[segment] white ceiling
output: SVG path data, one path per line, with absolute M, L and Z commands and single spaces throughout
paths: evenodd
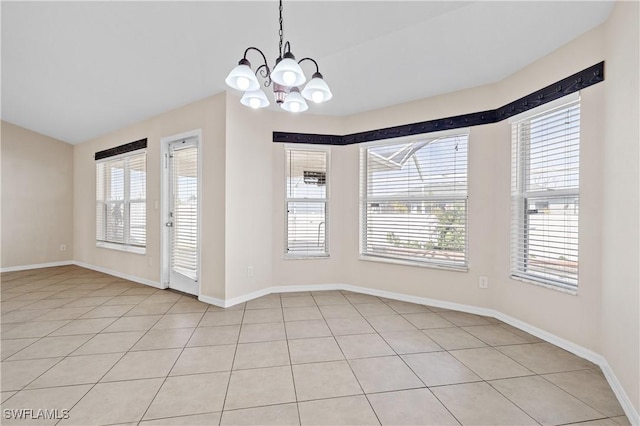
M 278 7 L 276 1 L 145 2 L 1 2 L 2 70 L 2 119 L 71 143 L 78 143 L 225 90 L 224 79 L 249 45 L 259 47 L 267 54 L 271 66 L 276 56 L 278 40 Z M 284 31 L 298 59 L 309 55 L 316 59 L 335 96 L 329 103 L 310 106 L 309 114 L 346 115 L 498 81 L 605 21 L 614 3 L 607 1 L 486 2 L 422 1 L 292 1 L 284 1 Z M 250 53 L 249 59 L 256 65 L 259 58 Z

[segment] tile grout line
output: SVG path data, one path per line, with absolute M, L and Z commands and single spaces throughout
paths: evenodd
M 39 375 L 29 382 L 27 383 L 13 395 L 5 401 L 5 403 L 10 401 L 17 393 L 28 389 L 26 389 L 29 385 L 37 380 L 49 371 L 61 363 L 65 359 L 71 354 L 66 354 L 68 355 L 63 356 L 59 361 L 53 364 Z M 45 335 L 39 338 L 31 344 L 8 357 L 9 358 L 13 357 L 27 348 L 42 340 L 46 337 L 50 337 L 50 334 L 60 329 L 70 323 L 73 320 L 69 320 L 66 324 L 64 324 Z M 36 359 L 51 359 L 49 358 L 33 358 L 31 359 L 26 359 L 21 361 L 25 361 Z M 2 362 L 12 362 L 7 359 L 6 360 L 2 360 Z M 84 343 L 81 345 L 72 351 L 72 352 L 76 350 L 81 346 L 85 344 Z M 35 321 L 28 321 L 31 322 L 37 322 Z M 54 283 L 49 285 L 55 285 Z M 94 334 L 93 332 L 88 334 Z M 19 361 L 21 360 L 13 360 L 15 361 Z M 58 358 L 56 357 L 50 357 L 53 358 Z M 73 300 L 77 300 L 77 298 Z
M 221 425 L 225 409 L 227 399 L 230 387 L 230 384 L 233 372 L 233 366 L 234 366 L 239 344 L 240 336 L 242 332 L 242 328 L 245 314 L 246 312 L 246 302 L 243 302 L 242 314 L 240 321 L 240 326 L 238 331 L 238 335 L 236 339 L 235 347 L 233 355 L 226 387 L 224 396 L 222 406 L 220 410 L 220 418 L 218 422 L 219 426 Z
M 72 409 L 92 390 L 99 384 L 104 383 L 116 383 L 114 382 L 101 382 L 118 363 L 124 358 L 139 341 L 143 339 L 152 328 L 159 322 L 163 315 L 161 315 L 136 341 L 136 342 L 131 345 L 130 348 L 123 352 L 121 357 L 113 364 L 87 392 L 84 396 L 79 399 L 72 407 Z M 149 298 L 148 297 L 134 305 L 128 310 L 115 319 L 111 324 L 122 318 L 127 318 L 126 314 Z M 89 342 L 92 338 L 84 344 L 77 348 L 74 352 L 76 351 Z M 156 292 L 149 294 L 150 298 Z M 131 330 L 134 331 L 145 331 L 143 330 Z M 111 306 L 121 306 L 119 305 L 108 305 Z M 146 380 L 144 379 L 133 379 L 136 380 Z M 126 290 L 120 294 L 124 293 L 129 290 Z M 107 329 L 110 325 L 104 328 Z M 71 354 L 67 355 L 71 357 Z M 111 334 L 109 333 L 103 333 L 106 334 Z M 174 304 L 178 302 L 176 301 Z
M 125 351 L 119 359 L 101 376 L 99 380 L 94 383 L 81 398 L 76 401 L 69 410 L 69 415 L 73 409 L 99 384 L 104 383 L 116 383 L 114 382 L 101 382 L 101 380 L 108 375 L 111 370 L 124 358 L 139 341 L 144 338 L 144 337 L 162 317 L 162 316 L 144 333 L 140 337 L 129 349 Z M 114 321 L 114 322 L 121 318 L 125 318 L 125 313 L 124 313 Z M 133 305 L 131 309 L 128 312 L 132 309 L 142 303 L 145 299 L 136 305 Z M 58 425 L 63 420 L 61 419 L 55 424 Z M 73 351 L 80 349 L 84 344 L 78 348 Z M 145 379 L 138 379 L 141 380 L 147 380 Z M 93 339 L 92 337 L 89 341 Z M 89 342 L 87 341 L 85 344 Z M 107 334 L 109 333 L 104 333 Z
M 326 324 L 329 329 L 336 344 L 340 350 L 349 369 L 359 386 L 366 401 L 377 420 L 380 425 L 383 425 L 379 417 L 367 395 L 360 381 L 354 371 L 349 361 L 344 353 L 343 349 L 338 342 L 335 335 L 333 330 L 329 326 L 324 315 L 320 309 L 318 309 Z M 362 316 L 362 315 L 344 295 L 341 291 L 340 294 L 348 303 L 348 306 L 351 306 L 353 308 Z M 313 299 L 315 303 L 315 298 L 313 298 Z M 350 395 L 353 396 L 358 396 L 356 395 Z M 375 330 L 376 329 L 372 327 Z
M 166 381 L 169 376 L 171 371 L 174 367 L 181 355 L 196 329 L 197 329 L 197 325 L 193 330 L 189 338 L 185 343 L 180 353 L 167 373 L 154 395 L 150 400 L 148 405 L 140 418 L 137 423 L 141 422 L 156 398 Z M 156 321 L 126 352 L 123 358 L 130 352 L 143 352 L 141 351 L 132 351 L 133 348 L 162 320 L 170 309 L 177 304 L 180 299 L 179 297 L 166 312 L 159 317 Z M 150 350 L 170 350 L 176 348 L 163 348 L 161 349 L 147 349 Z M 136 306 L 140 306 L 143 301 L 149 299 L 147 298 L 142 301 Z M 200 320 L 201 321 L 204 316 L 204 312 Z M 109 371 L 115 367 L 115 363 Z M 104 378 L 108 372 L 102 377 Z M 147 379 L 139 379 L 142 380 L 149 380 Z M 152 294 L 156 294 L 157 292 Z
M 293 363 L 291 357 L 291 353 L 286 325 L 286 320 L 284 314 L 284 308 L 281 295 L 279 295 L 279 299 L 282 312 L 283 320 L 283 326 L 285 335 L 285 339 L 287 347 L 287 350 L 289 358 L 289 365 L 291 373 L 291 377 L 294 391 L 294 396 L 298 419 L 298 424 L 302 426 L 302 423 L 297 392 L 296 384 L 295 381 L 295 377 L 293 369 Z M 315 305 L 315 299 L 314 302 Z
M 430 388 L 415 371 L 407 362 L 383 336 L 380 333 L 380 338 L 388 344 L 389 346 L 409 369 L 425 386 L 425 388 L 440 404 L 461 426 L 462 424 L 461 420 L 457 418 L 454 414 L 434 393 Z M 428 338 L 432 341 L 443 351 L 448 353 L 449 352 L 428 336 L 420 329 L 416 327 L 420 333 L 424 334 Z M 392 307 L 388 306 L 393 310 L 402 316 L 402 315 Z M 436 352 L 442 352 L 440 351 L 433 351 Z
M 390 345 L 389 345 L 387 341 L 375 328 L 363 314 L 362 316 L 376 332 L 379 336 L 394 352 L 412 372 L 425 386 L 424 388 L 428 390 L 438 401 L 453 417 L 457 421 L 462 424 L 461 420 L 457 418 L 443 402 L 432 392 L 430 388 L 419 376 L 400 354 Z M 446 349 L 441 347 L 442 351 L 422 352 L 419 353 L 424 353 L 445 352 L 461 363 L 467 368 L 479 377 L 482 380 L 470 382 L 457 383 L 457 384 L 474 383 L 478 383 L 483 382 L 489 384 L 480 375 L 454 356 Z M 411 323 L 416 329 L 418 331 L 422 332 L 422 330 L 410 321 L 406 319 L 403 315 L 398 312 L 400 316 Z M 453 384 L 449 384 L 438 386 L 432 386 L 435 387 L 443 387 L 452 385 L 456 385 L 456 383 L 451 383 Z M 528 413 L 516 405 L 519 409 L 523 411 L 528 417 L 532 417 Z M 462 329 L 462 326 L 454 324 L 453 328 Z M 447 319 L 439 315 L 439 316 L 446 320 Z M 391 307 L 396 313 L 397 311 Z M 436 311 L 432 313 L 438 314 Z M 389 392 L 397 392 L 397 390 Z M 488 345 L 489 343 L 483 342 L 484 343 Z M 421 388 L 413 388 L 416 389 L 423 389 Z M 405 390 L 410 390 L 408 389 L 402 389 Z M 486 347 L 491 347 L 490 345 Z M 437 344 L 437 342 L 436 345 L 441 346 Z
M 572 394 L 555 383 L 554 383 L 549 380 L 542 374 L 535 374 L 539 377 L 557 388 L 561 391 L 574 398 L 581 402 L 598 413 L 604 416 L 604 418 L 609 418 L 609 417 L 582 399 L 577 396 Z M 570 373 L 578 371 L 589 371 L 587 370 L 576 370 L 572 371 L 561 372 L 560 374 L 565 373 Z M 559 374 L 557 373 L 544 373 L 547 374 Z M 592 420 L 597 420 L 596 418 Z
M 45 371 L 28 383 L 15 393 L 2 404 L 6 404 L 8 402 L 19 393 L 23 391 L 27 391 L 31 389 L 26 389 L 30 384 L 37 380 L 53 368 L 61 363 L 65 359 L 71 354 L 67 354 L 66 356 L 61 357 L 61 359 L 50 367 L 50 368 Z M 87 391 L 83 396 L 79 398 L 76 402 L 69 410 L 69 411 L 81 400 L 86 396 L 88 392 L 90 392 L 97 383 L 94 383 Z M 32 342 L 35 344 L 36 342 L 41 340 L 48 336 L 47 334 L 39 339 L 35 342 Z M 63 326 L 59 327 L 49 333 L 50 334 L 56 331 L 62 327 L 66 325 L 65 323 Z M 59 422 L 63 420 L 57 420 L 56 424 L 61 423 Z M 79 347 L 73 350 L 76 351 Z M 77 385 L 69 385 L 72 386 L 79 386 Z M 43 359 L 41 358 L 35 358 L 38 359 Z M 100 334 L 96 333 L 95 335 Z M 77 298 L 73 300 L 77 300 Z M 19 353 L 20 351 L 16 352 Z M 27 348 L 22 348 L 25 349 Z

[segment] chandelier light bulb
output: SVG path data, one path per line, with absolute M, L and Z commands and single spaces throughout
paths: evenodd
M 307 110 L 308 106 L 304 99 L 301 95 L 299 89 L 294 86 L 286 97 L 284 102 L 281 106 L 284 110 L 295 113 L 299 112 L 303 112 Z
M 305 87 L 301 92 L 303 97 L 316 103 L 326 102 L 332 98 L 332 93 L 327 84 L 324 80 L 322 74 L 318 72 L 313 74 L 311 81 L 310 80 Z
M 291 52 L 286 52 L 281 59 L 280 58 L 270 75 L 272 80 L 278 84 L 289 87 L 300 86 L 306 82 L 306 78 L 299 64 L 296 62 L 295 57 Z
M 261 103 L 259 99 L 255 98 L 251 98 L 249 101 L 249 103 L 250 107 L 256 109 L 260 108 Z
M 244 91 L 250 90 L 250 91 L 259 89 L 260 84 L 250 67 L 251 65 L 249 61 L 245 59 L 242 59 L 237 66 L 233 68 L 225 80 L 225 83 L 230 87 L 237 90 Z
M 249 91 L 245 92 L 241 99 L 241 103 L 246 106 L 256 109 L 267 107 L 270 103 L 265 94 L 261 89 L 257 89 L 259 90 Z
M 317 90 L 313 92 L 311 96 L 312 97 L 312 101 L 316 103 L 320 103 L 324 101 L 324 94 L 322 91 L 318 90 Z
M 286 86 L 293 86 L 296 80 L 296 75 L 294 72 L 290 71 L 285 71 L 282 76 L 283 81 L 284 81 Z
M 250 84 L 250 83 L 249 79 L 243 76 L 241 76 L 236 78 L 236 84 L 239 88 L 240 90 L 245 91 L 249 88 Z

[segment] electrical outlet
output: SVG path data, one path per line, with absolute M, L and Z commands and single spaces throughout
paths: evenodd
M 248 266 L 247 269 L 247 276 L 248 278 L 252 278 L 254 275 L 254 270 L 253 266 Z
M 480 276 L 479 279 L 479 288 L 484 289 L 488 289 L 489 287 L 489 282 L 488 277 L 484 276 Z
M 66 244 L 60 244 L 59 249 L 62 253 L 63 252 L 67 250 L 67 248 Z

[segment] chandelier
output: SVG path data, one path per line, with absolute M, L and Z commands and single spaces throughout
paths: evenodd
M 279 0 L 279 55 L 272 70 L 269 66 L 266 57 L 262 51 L 255 47 L 249 47 L 245 50 L 244 55 L 236 67 L 232 69 L 225 81 L 229 87 L 244 92 L 240 102 L 244 105 L 256 109 L 269 106 L 270 102 L 261 87 L 257 77 L 259 74 L 264 80 L 264 87 L 273 86 L 274 100 L 285 110 L 291 112 L 302 112 L 308 110 L 307 100 L 318 104 L 332 99 L 332 93 L 319 70 L 317 62 L 313 58 L 306 57 L 296 62 L 295 58 L 290 49 L 290 42 L 286 41 L 283 48 L 283 35 L 282 0 Z M 307 80 L 299 64 L 306 61 L 313 62 L 316 70 L 311 79 L 302 90 L 300 89 Z M 254 50 L 261 54 L 263 62 L 254 72 L 251 67 L 251 63 L 247 59 L 248 52 Z

